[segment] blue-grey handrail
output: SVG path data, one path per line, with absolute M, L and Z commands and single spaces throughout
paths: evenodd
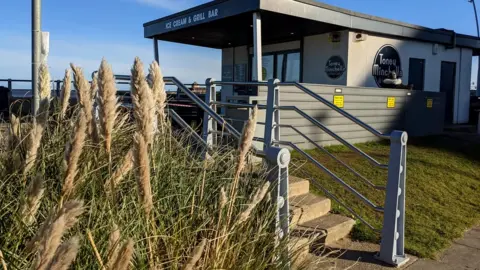
M 238 131 L 227 122 L 211 108 L 207 104 L 184 85 L 175 77 L 164 77 L 164 82 L 170 82 L 174 84 L 185 94 L 204 111 L 218 123 L 226 128 L 230 133 L 234 135 L 235 138 L 240 139 L 242 134 Z
M 297 106 L 280 106 L 276 109 L 283 110 L 291 110 L 296 112 L 309 121 L 321 129 L 329 135 L 334 138 L 353 151 L 359 154 L 369 160 L 372 164 L 381 168 L 388 169 L 388 165 L 387 164 L 383 164 L 371 157 L 360 149 L 355 146 L 344 139 L 332 131 L 327 127 L 323 124 L 317 120 L 296 107 Z
M 301 90 L 305 93 L 309 95 L 319 101 L 333 110 L 337 112 L 363 128 L 371 133 L 376 136 L 383 139 L 390 139 L 390 135 L 384 134 L 378 131 L 349 113 L 339 108 L 319 95 L 315 93 L 301 84 L 297 82 L 293 82 L 295 83 L 281 83 L 278 85 L 283 86 L 294 86 Z
M 209 148 L 209 147 L 207 143 L 199 136 L 195 130 L 193 130 L 191 126 L 186 123 L 173 109 L 165 109 L 175 122 L 176 122 L 183 128 L 186 130 L 188 130 L 191 135 L 192 133 L 193 138 L 198 142 L 204 146 L 207 150 L 208 152 Z
M 363 195 L 332 172 L 316 160 L 310 155 L 291 142 L 280 141 L 276 143 L 278 143 L 281 145 L 289 146 L 295 150 L 314 164 L 320 169 L 326 173 L 338 183 L 342 185 L 345 189 L 349 191 L 368 206 L 378 212 L 383 212 L 383 208 L 376 205 Z
M 376 185 L 372 182 L 359 173 L 357 171 L 337 157 L 331 153 L 326 149 L 311 139 L 302 132 L 295 127 L 291 125 L 284 125 L 280 124 L 282 125 L 278 125 L 278 127 L 285 128 L 289 128 L 293 130 L 309 142 L 315 146 L 315 147 L 323 152 L 346 168 L 358 177 L 362 179 L 365 183 L 375 189 L 380 190 L 386 190 L 386 186 L 382 186 Z

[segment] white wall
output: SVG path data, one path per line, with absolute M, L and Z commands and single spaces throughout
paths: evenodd
M 464 123 L 468 122 L 469 98 L 470 81 L 471 73 L 472 49 L 462 48 L 446 49 L 444 45 L 439 45 L 437 54 L 433 55 L 433 44 L 416 41 L 395 39 L 368 34 L 367 40 L 358 42 L 354 41 L 355 32 L 350 32 L 349 46 L 348 53 L 349 64 L 347 72 L 347 86 L 354 86 L 377 87 L 372 72 L 373 63 L 377 52 L 384 45 L 391 45 L 395 47 L 400 55 L 403 73 L 402 80 L 404 84 L 408 84 L 409 67 L 409 58 L 416 58 L 425 59 L 425 72 L 424 91 L 440 92 L 440 79 L 441 61 L 457 62 L 456 79 L 456 91 L 454 105 L 454 123 Z
M 303 82 L 308 83 L 330 84 L 335 85 L 347 85 L 347 77 L 348 69 L 339 79 L 330 79 L 325 72 L 325 66 L 329 58 L 336 55 L 341 57 L 344 61 L 346 66 L 348 66 L 349 58 L 348 60 L 349 31 L 341 31 L 340 42 L 336 43 L 329 42 L 329 34 L 324 34 L 305 37 L 304 42 Z

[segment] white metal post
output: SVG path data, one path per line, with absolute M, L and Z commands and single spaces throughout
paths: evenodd
M 408 136 L 406 132 L 400 131 L 393 131 L 391 135 L 391 143 L 386 196 L 384 210 L 384 216 L 380 249 L 377 259 L 392 265 L 400 266 L 406 263 L 408 259 L 404 251 L 405 221 L 405 198 L 406 176 L 406 166 L 407 146 Z
M 203 127 L 202 134 L 202 138 L 206 143 L 209 148 L 213 147 L 216 143 L 216 133 L 215 135 L 216 127 L 216 123 L 213 118 L 209 116 L 205 111 L 204 114 Z M 205 103 L 214 111 L 217 112 L 217 106 L 212 102 L 216 102 L 216 91 L 215 86 L 214 79 L 210 78 L 205 81 L 206 87 Z
M 41 0 L 32 0 L 32 114 L 35 115 L 39 107 L 38 84 L 38 75 L 41 59 Z
M 253 12 L 253 18 L 254 52 L 254 58 L 253 56 L 254 63 L 253 67 L 252 76 L 253 81 L 261 81 L 263 80 L 262 71 L 262 30 L 261 15 L 259 12 L 255 12 L 254 14 Z
M 158 40 L 157 38 L 153 38 L 154 50 L 154 57 L 156 62 L 159 63 L 159 55 L 158 44 Z

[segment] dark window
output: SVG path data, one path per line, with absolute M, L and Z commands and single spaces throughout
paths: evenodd
M 445 123 L 451 124 L 453 123 L 454 107 L 455 90 L 456 74 L 456 62 L 448 62 L 442 61 L 441 65 L 440 86 L 440 92 L 446 93 L 445 119 Z
M 410 58 L 409 65 L 409 80 L 408 84 L 413 85 L 413 89 L 415 90 L 419 90 L 423 91 L 424 89 L 425 64 L 425 59 Z
M 262 76 L 262 80 L 266 81 L 267 79 L 277 78 L 283 82 L 300 82 L 301 60 L 301 55 L 299 51 L 287 51 L 285 52 L 276 52 L 272 53 L 264 54 L 262 58 Z M 251 66 L 250 73 L 250 80 L 252 80 L 252 73 L 254 64 L 253 59 L 253 54 L 250 57 Z

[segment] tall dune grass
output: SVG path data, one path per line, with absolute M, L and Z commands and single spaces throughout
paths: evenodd
M 78 107 L 69 108 L 67 115 L 64 101 L 48 118 L 38 145 L 35 162 L 28 163 L 29 169 L 10 167 L 12 156 L 26 156 L 20 145 L 28 135 L 29 125 L 19 125 L 18 119 L 12 122 L 12 146 L 0 150 L 0 253 L 2 266 L 12 269 L 99 269 L 282 269 L 286 266 L 278 260 L 281 248 L 288 243 L 275 244 L 275 205 L 266 195 L 269 187 L 262 172 L 238 174 L 239 161 L 237 149 L 223 150 L 206 167 L 195 145 L 185 136 L 176 136 L 167 120 L 163 132 L 152 133 L 152 115 L 155 105 L 149 85 L 145 80 L 140 60 L 136 59 L 132 71 L 133 78 L 132 85 L 136 109 L 135 118 L 120 125 L 118 121 L 108 125 L 100 124 L 103 142 L 94 142 L 87 124 L 92 120 L 93 99 L 81 69 L 73 65 L 76 88 L 81 99 Z M 114 121 L 116 101 L 107 90 L 110 75 L 107 71 L 105 77 L 99 76 L 100 95 L 103 117 L 109 121 Z M 120 114 L 116 119 L 128 119 L 127 115 Z M 242 155 L 241 162 L 246 162 Z

